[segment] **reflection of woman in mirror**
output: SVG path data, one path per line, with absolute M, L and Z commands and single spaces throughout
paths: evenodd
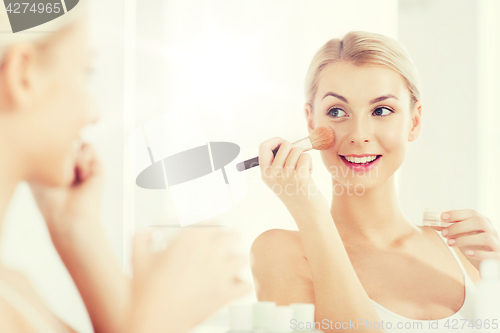
M 279 137 L 261 143 L 259 158 L 263 180 L 284 203 L 297 223 L 298 231 L 272 229 L 261 234 L 252 245 L 252 268 L 259 300 L 287 304 L 301 302 L 316 304 L 316 322 L 326 319 L 338 322 L 361 319 L 372 322 L 427 320 L 450 318 L 457 319 L 473 319 L 472 299 L 479 276 L 479 263 L 486 258 L 500 258 L 500 246 L 497 232 L 487 218 L 472 209 L 444 211 L 441 218 L 452 223 L 448 228 L 416 226 L 406 218 L 398 202 L 395 180 L 395 173 L 403 163 L 408 143 L 417 139 L 421 128 L 422 107 L 417 73 L 408 55 L 401 45 L 386 36 L 364 32 L 350 32 L 342 39 L 330 39 L 316 54 L 307 72 L 305 113 L 309 132 L 323 124 L 334 130 L 336 140 L 334 146 L 321 152 L 323 163 L 332 175 L 333 199 L 329 206 L 311 178 L 311 156 Z M 271 150 L 280 145 L 278 153 L 274 158 Z
M 133 280 L 123 273 L 106 240 L 99 216 L 99 208 L 103 171 L 97 154 L 91 144 L 75 145 L 83 128 L 97 121 L 100 115 L 91 107 L 86 86 L 86 76 L 91 64 L 91 51 L 87 41 L 86 15 L 79 13 L 83 0 L 64 17 L 66 24 L 58 24 L 59 18 L 45 28 L 50 34 L 31 33 L 18 36 L 3 34 L 0 40 L 0 220 L 3 221 L 8 205 L 18 183 L 28 181 L 45 220 L 53 243 L 81 295 L 87 309 L 95 331 L 100 333 L 145 332 L 187 332 L 225 304 L 250 290 L 250 286 L 238 279 L 237 275 L 245 259 L 230 252 L 236 235 L 214 230 L 183 231 L 166 249 L 156 252 L 149 251 L 150 233 L 139 234 L 135 237 L 133 259 L 134 276 Z M 0 263 L 0 332 L 19 333 L 41 332 L 48 333 L 75 332 L 52 312 L 23 273 Z M 2 11 L 0 18 L 0 29 L 9 24 L 6 14 Z

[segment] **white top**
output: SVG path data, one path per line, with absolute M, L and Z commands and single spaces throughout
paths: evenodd
M 56 323 L 60 325 L 56 331 L 43 316 L 21 295 L 13 288 L 8 284 L 2 280 L 0 280 L 0 298 L 2 299 L 12 306 L 12 308 L 25 318 L 25 319 L 37 332 L 42 333 L 67 333 L 68 331 L 61 323 Z
M 379 326 L 383 322 L 383 328 L 385 332 L 390 333 L 394 332 L 409 333 L 433 333 L 452 332 L 456 333 L 473 332 L 477 333 L 479 328 L 472 328 L 475 317 L 476 286 L 470 278 L 454 250 L 446 244 L 446 241 L 437 230 L 436 232 L 443 240 L 453 255 L 457 262 L 464 278 L 465 286 L 465 299 L 463 304 L 459 311 L 448 317 L 436 320 L 417 320 L 405 317 L 395 313 L 372 300 L 372 302 L 380 318 Z

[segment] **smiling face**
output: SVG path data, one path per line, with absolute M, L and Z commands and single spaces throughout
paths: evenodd
M 323 162 L 335 180 L 346 186 L 361 184 L 367 189 L 373 188 L 389 179 L 401 165 L 405 156 L 407 142 L 415 140 L 420 130 L 420 102 L 411 107 L 410 93 L 402 76 L 389 68 L 378 66 L 357 66 L 340 62 L 327 66 L 322 72 L 313 101 L 314 107 L 306 103 L 306 114 L 309 132 L 317 126 L 325 125 L 331 127 L 335 134 L 335 145 L 329 149 L 321 152 Z

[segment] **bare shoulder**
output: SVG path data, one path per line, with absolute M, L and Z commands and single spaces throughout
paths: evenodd
M 251 247 L 250 259 L 252 272 L 254 279 L 258 301 L 271 301 L 275 302 L 279 305 L 285 305 L 296 302 L 314 303 L 314 291 L 312 281 L 312 275 L 303 248 L 299 232 L 290 230 L 278 229 L 272 229 L 264 232 L 256 238 Z
M 46 305 L 36 291 L 28 277 L 21 272 L 13 269 L 0 268 L 0 332 L 33 333 L 37 332 L 36 327 L 32 327 L 26 320 L 26 317 L 22 314 L 21 310 L 5 299 L 6 295 L 4 293 L 14 294 L 22 300 L 15 302 L 26 302 L 30 308 L 46 319 L 48 324 L 56 326 L 56 322 L 65 327 L 68 333 L 76 333 L 73 329 L 54 315 Z
M 257 264 L 266 264 L 278 262 L 289 259 L 297 259 L 301 257 L 307 260 L 305 254 L 302 244 L 299 231 L 280 229 L 270 229 L 259 235 L 254 241 L 251 247 L 251 253 L 252 263 Z
M 23 320 L 15 310 L 8 304 L 2 299 L 0 299 L 0 332 L 5 332 L 28 333 L 36 333 L 31 327 L 27 326 Z
M 17 286 L 24 288 L 28 287 L 29 282 L 26 276 L 14 270 L 5 270 L 1 269 L 0 273 L 0 332 L 32 333 L 35 333 L 34 328 L 26 324 L 25 320 L 13 306 L 5 298 L 5 293 L 10 293 L 12 287 L 11 285 L 14 280 Z
M 252 245 L 252 251 L 260 251 L 275 247 L 288 246 L 297 250 L 303 251 L 302 244 L 300 239 L 300 235 L 298 231 L 281 229 L 271 229 L 264 232 L 257 237 L 254 241 Z

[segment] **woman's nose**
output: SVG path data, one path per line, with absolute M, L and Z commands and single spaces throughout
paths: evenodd
M 372 139 L 370 137 L 371 135 L 371 125 L 370 125 L 368 120 L 363 120 L 365 119 L 358 118 L 352 122 L 352 127 L 349 133 L 348 140 L 353 144 L 358 144 L 368 142 Z

